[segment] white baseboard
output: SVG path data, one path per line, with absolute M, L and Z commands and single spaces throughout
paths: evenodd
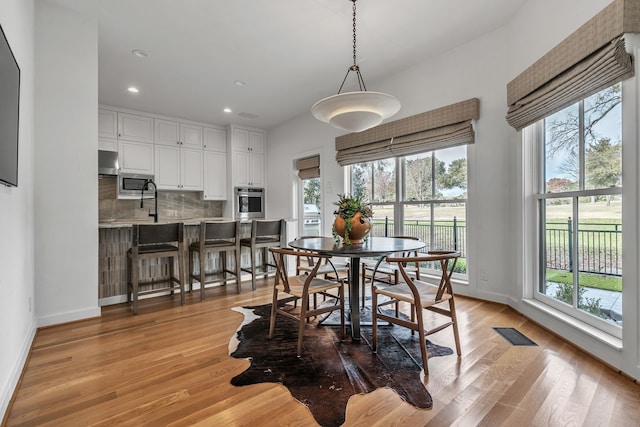
M 59 324 L 101 316 L 101 308 L 98 306 L 70 312 L 62 313 L 41 317 L 38 318 L 37 327 L 49 326 Z
M 0 397 L 0 420 L 3 420 L 14 392 L 19 381 L 26 362 L 27 362 L 32 344 L 35 337 L 36 329 L 36 325 L 34 321 L 24 341 L 18 358 L 9 375 L 9 379 Z

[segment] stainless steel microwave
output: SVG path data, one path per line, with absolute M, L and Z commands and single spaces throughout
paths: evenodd
M 150 181 L 153 181 L 154 177 L 153 175 L 141 174 L 127 174 L 126 173 L 118 175 L 117 198 L 120 199 L 141 199 L 142 195 L 142 190 L 145 184 Z M 154 198 L 153 186 L 149 190 L 145 189 L 144 198 Z
M 265 192 L 263 188 L 235 187 L 235 200 L 236 210 L 235 214 L 236 218 L 241 220 L 246 219 L 265 218 Z

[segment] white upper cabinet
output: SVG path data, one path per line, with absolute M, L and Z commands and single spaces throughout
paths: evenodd
M 181 147 L 177 145 L 156 145 L 155 150 L 155 181 L 159 189 L 168 190 L 203 191 L 203 151 L 198 149 L 193 149 Z
M 98 150 L 114 151 L 118 151 L 117 136 L 117 112 L 109 110 L 99 109 L 98 122 Z
M 204 150 L 223 152 L 226 152 L 226 130 L 224 129 L 208 127 L 203 127 L 203 146 Z
M 153 126 L 154 118 L 126 113 L 118 113 L 118 138 L 132 141 L 152 143 L 154 142 L 153 135 Z
M 180 141 L 180 145 L 185 147 L 197 149 L 203 149 L 203 130 L 202 126 L 180 123 L 180 133 L 181 137 Z
M 159 119 L 154 119 L 154 143 L 164 145 L 178 145 L 191 148 L 202 149 L 203 131 L 202 126 L 187 124 L 169 120 Z
M 154 173 L 154 148 L 153 144 L 144 143 L 124 140 L 118 140 L 118 159 L 120 168 L 120 172 L 129 173 L 152 174 Z
M 98 138 L 108 138 L 117 139 L 117 112 L 109 110 L 99 109 L 98 126 Z
M 260 187 L 264 187 L 265 183 L 264 175 L 265 151 L 265 137 L 264 132 L 256 130 L 240 128 L 231 125 L 230 130 L 231 151 L 232 159 L 231 163 L 232 167 L 231 175 L 233 179 L 232 187 L 243 186 Z
M 222 152 L 208 150 L 204 150 L 204 185 L 203 200 L 227 200 L 227 158 L 226 153 Z
M 154 119 L 154 143 L 162 145 L 172 145 L 174 146 L 179 145 L 180 139 L 180 129 L 179 122 L 172 121 L 160 119 Z

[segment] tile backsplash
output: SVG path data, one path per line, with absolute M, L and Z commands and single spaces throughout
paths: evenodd
M 171 191 L 162 191 L 158 191 L 158 208 L 160 220 L 199 218 L 208 217 L 221 217 L 223 210 L 223 201 L 209 201 L 201 200 L 201 193 L 197 192 Z M 148 219 L 149 208 L 153 212 L 154 207 L 152 199 L 145 199 L 144 208 L 140 208 L 140 200 L 118 200 L 116 191 L 117 177 L 107 176 L 99 176 L 99 222 L 104 222 L 135 219 L 140 220 Z

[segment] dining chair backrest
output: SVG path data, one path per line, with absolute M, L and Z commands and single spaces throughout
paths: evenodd
M 453 290 L 451 284 L 451 277 L 454 271 L 457 261 L 461 254 L 456 251 L 429 251 L 426 255 L 422 255 L 410 257 L 398 257 L 393 255 L 385 257 L 388 263 L 397 263 L 401 274 L 407 284 L 411 285 L 413 281 L 407 271 L 405 267 L 408 263 L 439 262 L 441 267 L 442 273 L 435 297 L 435 301 L 440 300 L 445 293 L 453 295 Z
M 305 257 L 312 258 L 314 266 L 311 271 L 307 272 L 307 277 L 305 281 L 305 287 L 315 278 L 322 263 L 321 260 L 330 258 L 330 255 L 322 255 L 317 253 L 303 252 L 287 248 L 274 247 L 270 247 L 269 250 L 273 255 L 277 271 L 276 284 L 278 280 L 282 281 L 285 293 L 290 291 L 289 276 L 287 270 L 286 257 Z M 337 272 L 335 272 L 336 276 L 337 278 Z

